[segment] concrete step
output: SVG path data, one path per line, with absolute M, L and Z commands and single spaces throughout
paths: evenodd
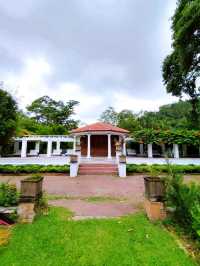
M 103 174 L 112 175 L 116 175 L 118 172 L 117 165 L 113 164 L 80 164 L 79 169 L 79 174 L 82 175 L 105 175 Z
M 101 168 L 107 167 L 105 168 L 113 167 L 117 167 L 117 165 L 115 164 L 100 164 L 92 163 L 88 164 L 90 163 L 84 164 L 83 163 L 78 166 L 80 167 L 103 167 Z
M 81 171 L 80 170 L 79 175 L 117 175 L 117 171 L 102 171 L 104 172 L 100 171 L 102 172 L 92 171 Z
M 98 172 L 105 171 L 117 171 L 117 168 L 112 167 L 114 168 L 103 168 L 93 167 L 95 168 L 91 167 L 92 168 L 86 167 L 88 168 L 79 168 L 79 171 L 92 171 L 90 170 L 95 171 L 100 171 Z

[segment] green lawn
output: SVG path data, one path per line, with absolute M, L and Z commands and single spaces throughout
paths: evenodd
M 51 266 L 78 266 L 82 265 L 87 266 L 134 266 L 139 265 L 154 266 L 158 265 L 165 266 L 186 266 L 197 265 L 178 246 L 172 236 L 158 224 L 156 225 L 149 222 L 143 214 L 139 214 L 126 217 L 119 219 L 91 220 L 76 221 L 66 220 L 70 215 L 67 211 L 61 208 L 51 208 L 48 216 L 38 217 L 34 223 L 30 225 L 17 225 L 12 231 L 10 240 L 8 246 L 0 246 L 0 265 L 5 266 L 33 266 Z

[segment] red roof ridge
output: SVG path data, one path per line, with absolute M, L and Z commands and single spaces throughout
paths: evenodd
M 129 133 L 129 131 L 125 129 L 121 128 L 120 128 L 109 123 L 99 122 L 95 122 L 97 123 L 93 123 L 76 129 L 72 130 L 72 133 L 91 132 L 89 131 L 109 131 L 121 133 L 127 133 L 125 134 Z

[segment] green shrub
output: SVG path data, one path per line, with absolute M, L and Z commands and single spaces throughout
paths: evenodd
M 53 173 L 69 173 L 69 165 L 36 165 L 33 164 L 29 165 L 0 165 L 0 173 L 6 173 L 4 174 L 10 173 L 14 174 L 27 173 L 48 173 L 46 172 Z
M 0 183 L 0 206 L 9 207 L 9 206 L 13 206 L 17 205 L 19 197 L 19 195 L 18 193 L 15 185 L 13 185 L 6 183 Z
M 193 206 L 191 211 L 192 221 L 192 227 L 196 234 L 199 239 L 200 239 L 200 202 L 195 202 Z
M 127 164 L 127 173 L 150 173 L 152 170 L 153 167 L 154 171 L 156 171 L 162 173 L 167 173 L 168 171 L 168 165 L 166 164 L 160 164 L 162 165 L 154 164 L 150 166 L 151 165 L 139 164 L 141 165 L 135 164 Z M 171 166 L 177 174 L 178 173 L 189 173 L 187 174 L 196 173 L 200 173 L 200 165 L 171 165 Z
M 169 171 L 169 175 L 166 179 L 166 204 L 171 207 L 173 207 L 174 211 L 172 216 L 173 220 L 177 223 L 186 231 L 195 237 L 195 238 L 200 237 L 200 185 L 193 183 L 187 184 L 183 183 L 183 176 L 177 173 L 174 169 L 170 167 Z

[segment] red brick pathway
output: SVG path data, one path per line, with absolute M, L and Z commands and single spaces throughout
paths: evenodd
M 55 175 L 44 175 L 44 190 L 49 194 L 68 196 L 70 199 L 51 200 L 49 203 L 55 206 L 62 206 L 68 208 L 74 212 L 76 216 L 88 216 L 99 217 L 104 216 L 111 217 L 124 215 L 135 212 L 142 207 L 143 203 L 144 191 L 143 176 L 141 175 L 130 176 L 126 178 L 121 178 L 113 176 L 79 176 L 76 178 L 70 178 L 69 176 L 61 175 Z M 120 199 L 116 201 L 109 201 L 89 202 L 85 199 L 91 197 L 110 197 Z M 20 179 L 25 178 L 23 177 L 0 176 L 0 182 L 10 180 L 11 183 L 16 183 L 19 188 L 20 183 Z

